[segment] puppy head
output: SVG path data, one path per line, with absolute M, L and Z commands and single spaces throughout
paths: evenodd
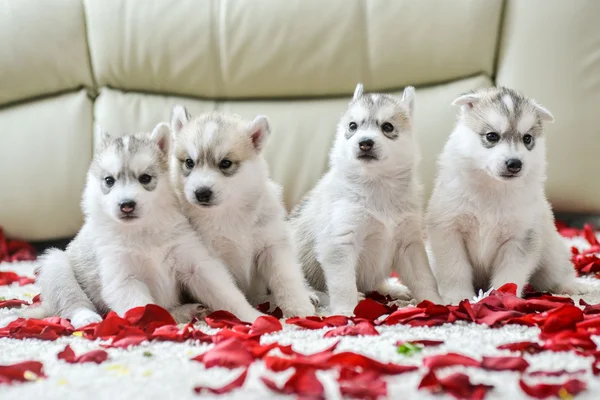
M 336 140 L 332 152 L 332 164 L 336 165 L 345 169 L 350 169 L 377 174 L 388 169 L 404 165 L 413 165 L 415 153 L 412 131 L 414 103 L 414 87 L 406 87 L 401 98 L 387 94 L 375 93 L 364 93 L 362 84 L 358 83 L 353 98 L 342 116 L 337 128 Z
M 101 132 L 102 141 L 95 155 L 90 168 L 84 194 L 83 206 L 87 214 L 94 213 L 103 215 L 116 222 L 133 226 L 137 226 L 152 222 L 153 216 L 165 206 L 165 202 L 173 197 L 169 195 L 170 187 L 168 171 L 168 156 L 170 141 L 170 130 L 168 124 L 158 124 L 152 133 L 141 133 L 117 137 L 111 136 L 105 132 Z
M 462 107 L 456 128 L 453 134 L 457 136 L 456 145 L 463 159 L 467 160 L 471 168 L 482 170 L 494 179 L 505 182 L 517 180 L 530 175 L 543 176 L 545 172 L 545 140 L 542 127 L 543 121 L 553 122 L 553 117 L 549 111 L 532 100 L 513 90 L 505 88 L 489 88 L 465 94 L 457 98 L 452 104 Z
M 239 209 L 248 204 L 254 204 L 260 195 L 268 178 L 267 166 L 262 154 L 270 134 L 270 126 L 266 117 L 258 116 L 252 121 L 245 121 L 237 116 L 218 113 L 211 113 L 192 119 L 183 106 L 176 106 L 173 111 L 172 126 L 174 147 L 171 162 L 171 173 L 173 182 L 180 197 L 190 204 L 206 212 L 235 208 Z

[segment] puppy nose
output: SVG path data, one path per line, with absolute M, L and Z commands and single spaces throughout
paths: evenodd
M 521 160 L 517 159 L 510 159 L 506 161 L 506 166 L 509 171 L 515 173 L 519 172 L 522 168 L 522 164 Z
M 364 151 L 368 151 L 371 150 L 374 144 L 374 141 L 370 139 L 362 139 L 359 143 L 359 148 Z
M 203 203 L 207 203 L 209 202 L 211 198 L 213 193 L 211 189 L 207 187 L 202 187 L 204 188 L 197 189 L 195 192 L 195 196 L 198 202 Z
M 136 202 L 132 200 L 126 200 L 119 203 L 120 209 L 123 213 L 128 214 L 132 213 L 135 209 L 136 205 Z

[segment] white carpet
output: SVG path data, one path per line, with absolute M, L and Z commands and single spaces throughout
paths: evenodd
M 218 367 L 206 370 L 202 363 L 189 360 L 214 345 L 208 344 L 158 342 L 143 344 L 128 350 L 108 349 L 109 359 L 102 364 L 68 364 L 57 359 L 57 355 L 68 342 L 77 354 L 100 348 L 96 342 L 73 336 L 60 338 L 55 341 L 0 339 L 0 366 L 27 360 L 36 360 L 43 363 L 46 379 L 10 385 L 0 385 L 0 400 L 49 399 L 181 399 L 216 396 L 208 394 L 196 395 L 192 389 L 200 384 L 219 388 L 238 376 L 243 369 L 230 370 Z M 515 325 L 494 329 L 481 325 L 459 322 L 432 328 L 415 328 L 402 325 L 376 327 L 381 336 L 322 338 L 327 329 L 307 330 L 285 325 L 283 331 L 261 337 L 261 344 L 277 341 L 281 344 L 292 344 L 295 351 L 313 354 L 340 339 L 339 351 L 350 351 L 367 355 L 380 361 L 419 365 L 420 371 L 386 377 L 389 398 L 404 398 L 443 399 L 452 397 L 445 395 L 433 395 L 417 387 L 426 370 L 421 364 L 422 357 L 432 354 L 454 352 L 474 357 L 516 354 L 496 349 L 497 345 L 520 341 L 538 341 L 539 329 Z M 524 355 L 532 370 L 586 370 L 576 376 L 587 383 L 588 389 L 576 397 L 579 399 L 600 399 L 600 380 L 592 375 L 590 368 L 592 359 L 579 356 L 573 352 L 545 352 L 535 355 Z M 487 394 L 487 399 L 528 399 L 519 386 L 520 373 L 485 371 L 477 368 L 451 367 L 440 371 L 438 375 L 443 376 L 456 371 L 463 371 L 471 377 L 472 382 L 493 385 L 494 389 Z M 251 365 L 245 385 L 240 389 L 218 397 L 237 399 L 285 398 L 269 390 L 261 381 L 260 376 L 274 377 L 275 381 L 280 382 L 289 376 L 291 371 L 275 374 L 267 370 L 261 360 Z M 442 346 L 427 348 L 411 357 L 397 354 L 395 343 L 400 340 L 414 340 L 418 339 L 437 339 L 445 342 Z M 0 299 L 18 298 L 30 301 L 38 291 L 36 285 L 14 286 L 0 286 Z M 319 371 L 317 375 L 324 387 L 326 397 L 332 399 L 341 398 L 333 371 Z M 0 270 L 16 271 L 20 275 L 33 276 L 33 263 L 0 264 Z M 586 279 L 592 292 L 582 297 L 591 304 L 600 303 L 600 280 Z M 545 382 L 565 382 L 565 376 L 556 378 L 548 377 L 536 378 Z M 584 249 L 588 245 L 582 238 L 575 238 L 569 242 Z M 207 333 L 216 332 L 203 323 L 200 328 Z M 0 308 L 0 319 L 10 310 Z M 595 342 L 600 344 L 600 337 L 594 337 Z

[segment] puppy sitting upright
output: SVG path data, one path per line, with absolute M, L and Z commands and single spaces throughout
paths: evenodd
M 572 293 L 578 291 L 568 249 L 557 232 L 550 205 L 545 196 L 545 139 L 542 123 L 554 121 L 550 112 L 532 100 L 513 90 L 504 88 L 490 88 L 460 96 L 452 103 L 461 107 L 459 119 L 439 159 L 439 170 L 426 218 L 426 223 L 433 257 L 432 264 L 444 300 L 454 303 L 466 298 L 471 299 L 478 289 L 497 288 L 508 282 L 517 283 L 519 295 L 528 281 L 539 290 Z
M 245 320 L 252 321 L 262 314 L 250 306 L 243 295 L 237 288 L 226 267 L 218 260 L 211 256 L 181 211 L 175 194 L 170 184 L 168 172 L 168 161 L 170 130 L 167 124 L 159 124 L 152 133 L 113 137 L 105 134 L 89 170 L 82 202 L 86 223 L 65 251 L 54 249 L 47 252 L 40 260 L 39 284 L 41 288 L 42 307 L 27 309 L 24 316 L 41 318 L 52 314 L 71 319 L 72 324 L 77 327 L 101 320 L 100 315 L 112 310 L 121 315 L 131 308 L 154 303 L 168 309 L 179 322 L 186 322 L 204 309 L 198 305 L 180 305 L 180 293 L 182 288 L 212 309 L 225 309 Z
M 330 311 L 335 314 L 351 314 L 363 293 L 375 291 L 401 299 L 409 295 L 403 286 L 390 284 L 387 280 L 392 270 L 396 271 L 418 301 L 428 299 L 435 302 L 440 301 L 434 277 L 430 269 L 423 241 L 421 225 L 421 188 L 417 178 L 416 167 L 419 156 L 413 133 L 414 88 L 406 87 L 402 98 L 384 94 L 364 94 L 362 85 L 358 83 L 353 98 L 338 125 L 336 140 L 330 154 L 330 170 L 320 181 L 315 188 L 290 216 L 301 260 L 309 282 L 315 289 L 328 292 L 330 300 Z
M 172 126 L 174 137 L 174 151 L 171 160 L 172 180 L 181 200 L 183 210 L 205 242 L 227 265 L 241 289 L 253 305 L 264 301 L 268 290 L 272 293 L 275 302 L 287 316 L 303 316 L 314 314 L 315 310 L 293 247 L 288 225 L 285 220 L 285 210 L 282 203 L 280 187 L 269 179 L 267 164 L 262 155 L 270 131 L 267 119 L 260 115 L 250 123 L 238 117 L 219 113 L 207 114 L 191 120 L 183 106 L 176 106 L 173 111 Z

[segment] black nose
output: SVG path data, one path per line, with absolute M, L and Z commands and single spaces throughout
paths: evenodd
M 123 213 L 128 214 L 132 213 L 135 209 L 136 205 L 136 202 L 131 200 L 126 200 L 119 203 L 120 209 Z
M 359 143 L 359 148 L 363 151 L 367 151 L 371 150 L 374 144 L 374 141 L 370 139 L 362 139 Z
M 202 187 L 204 188 L 197 189 L 195 192 L 195 196 L 198 202 L 201 203 L 209 203 L 213 194 L 212 190 L 211 189 L 207 187 Z
M 506 161 L 506 166 L 508 170 L 509 171 L 515 173 L 519 172 L 522 168 L 522 164 L 521 160 L 517 159 L 510 159 Z

